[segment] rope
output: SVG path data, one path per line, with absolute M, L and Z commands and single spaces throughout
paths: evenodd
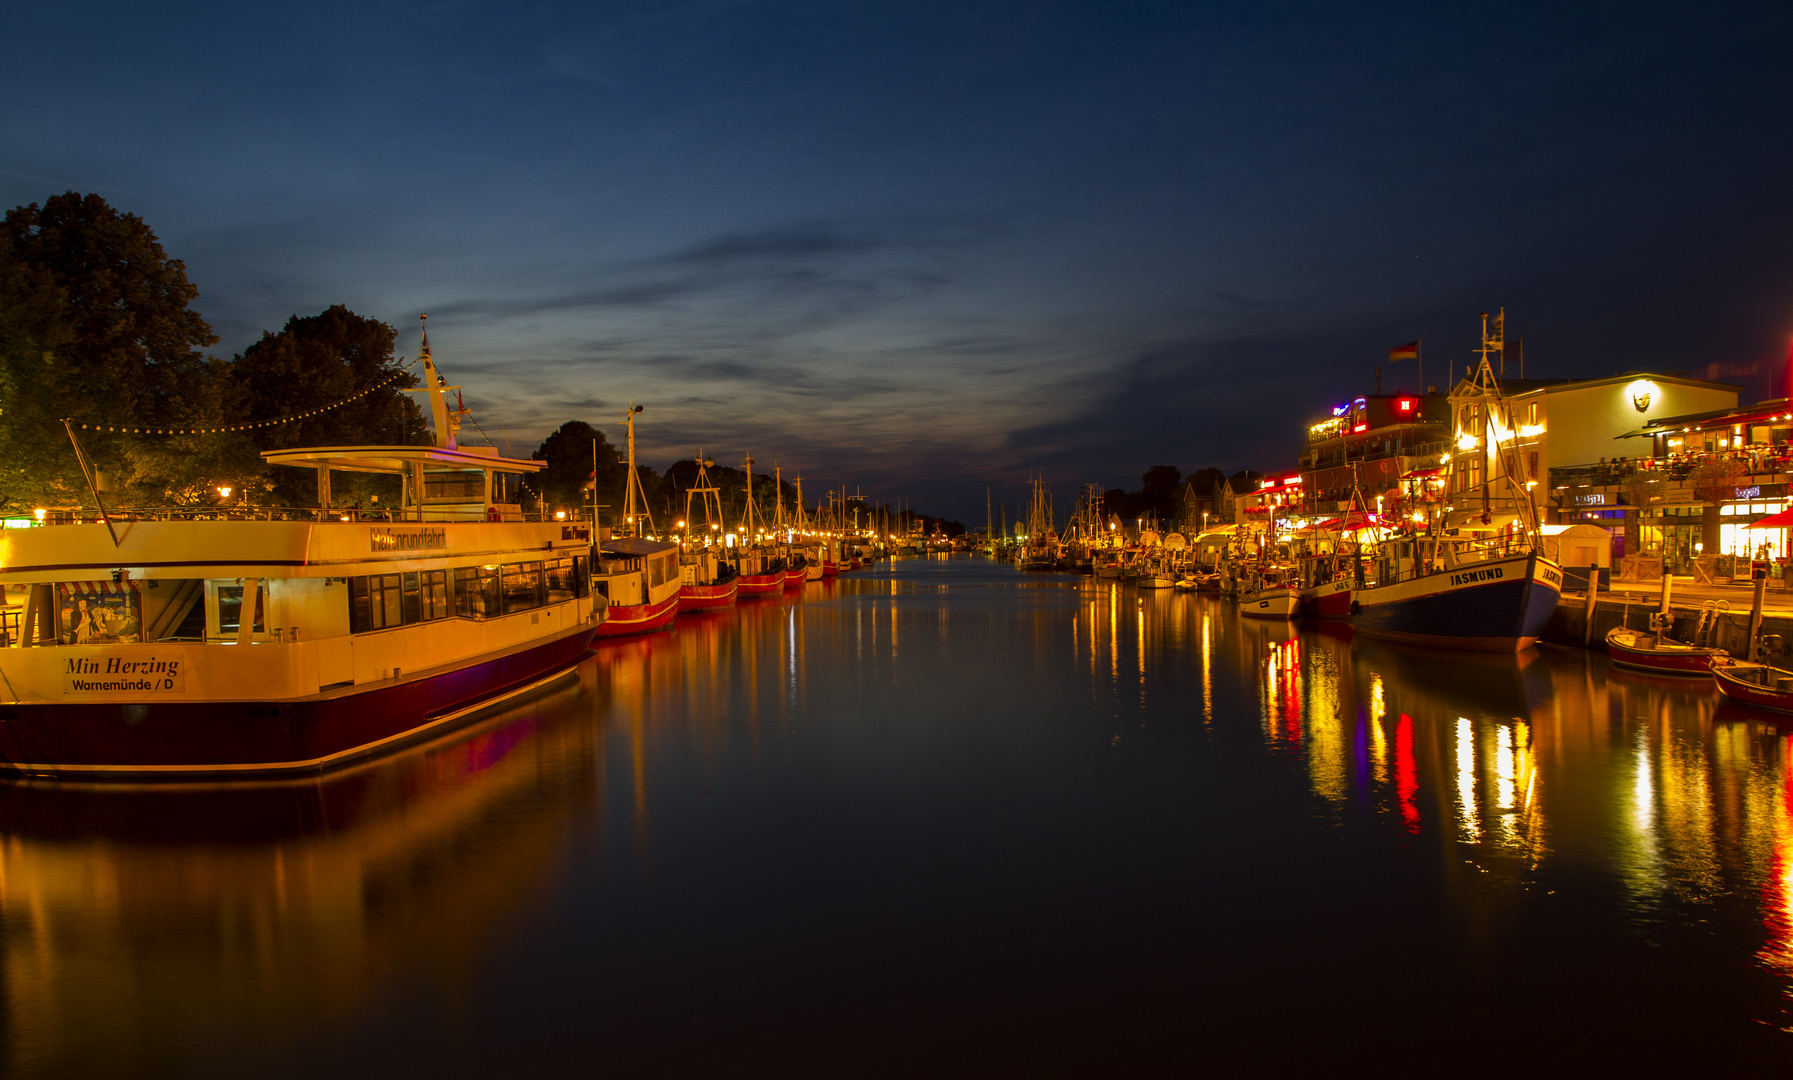
M 344 406 L 375 392 L 406 376 L 411 361 L 404 361 L 399 370 L 385 380 L 339 401 L 312 410 L 262 422 L 210 428 L 143 428 L 80 424 L 81 429 L 99 432 L 144 435 L 195 435 L 238 432 L 284 425 L 322 414 Z

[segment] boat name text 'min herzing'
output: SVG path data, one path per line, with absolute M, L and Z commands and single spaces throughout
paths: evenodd
M 66 666 L 64 692 L 117 691 L 148 692 L 185 692 L 181 657 L 158 659 L 154 657 L 135 659 L 114 656 L 102 658 L 77 658 L 68 660 Z

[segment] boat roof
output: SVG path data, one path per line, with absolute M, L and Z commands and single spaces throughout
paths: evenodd
M 679 547 L 676 543 L 658 542 L 640 538 L 626 537 L 602 541 L 598 546 L 603 552 L 629 556 L 647 556 L 675 550 Z
M 444 468 L 480 469 L 510 473 L 533 473 L 547 467 L 544 461 L 498 457 L 496 448 L 482 447 L 447 448 L 432 446 L 406 445 L 402 446 L 344 446 L 265 451 L 260 454 L 267 463 L 305 467 L 327 466 L 332 470 L 403 474 L 414 464 Z

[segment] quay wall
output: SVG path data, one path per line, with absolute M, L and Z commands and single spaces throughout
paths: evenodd
M 1600 594 L 1594 611 L 1592 634 L 1587 633 L 1586 593 L 1564 593 L 1541 638 L 1549 644 L 1578 648 L 1604 649 L 1604 637 L 1609 630 L 1623 623 L 1634 630 L 1648 631 L 1650 614 L 1658 609 L 1656 598 Z M 1732 610 L 1718 617 L 1718 627 L 1711 643 L 1739 657 L 1747 653 L 1751 590 L 1739 589 L 1737 598 L 1727 598 Z M 1765 655 L 1764 659 L 1793 657 L 1793 616 L 1784 611 L 1765 610 L 1761 629 L 1764 635 L 1779 635 L 1783 646 L 1778 654 Z M 1699 620 L 1702 600 L 1670 601 L 1675 620 L 1672 636 L 1690 641 Z

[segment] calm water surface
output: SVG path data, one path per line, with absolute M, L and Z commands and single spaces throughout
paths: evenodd
M 648 1074 L 1160 1074 L 1215 1068 L 1419 1068 L 1468 1074 L 1782 1063 L 1793 1051 L 1793 767 L 1784 730 L 1690 685 L 1610 671 L 1603 657 L 1545 648 L 1517 658 L 1430 653 L 1352 640 L 1348 629 L 1244 624 L 1220 601 L 958 560 L 911 560 L 601 648 L 572 682 L 437 744 L 327 780 L 239 789 L 109 789 L 23 784 L 0 788 L 0 945 L 4 951 L 4 1070 L 11 1075 Z

